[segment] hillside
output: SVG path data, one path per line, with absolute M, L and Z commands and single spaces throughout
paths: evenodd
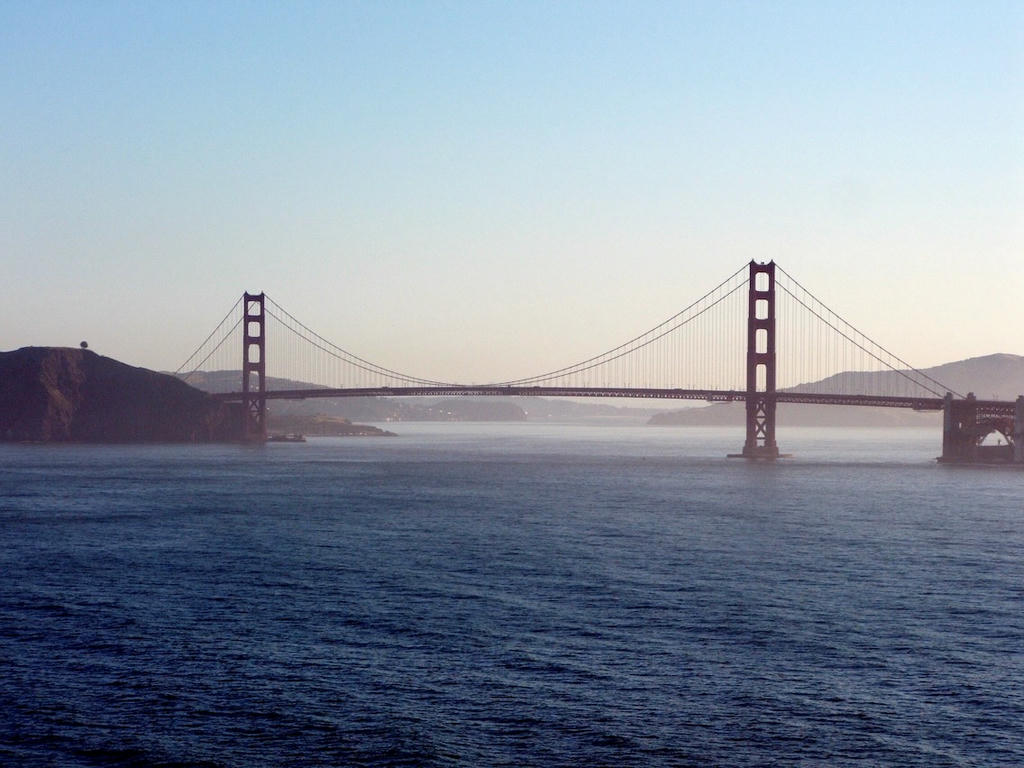
M 1024 394 L 1024 355 L 994 354 L 945 364 L 922 370 L 927 375 L 959 393 L 974 392 L 980 399 L 1013 400 L 1020 394 Z M 907 409 L 779 404 L 777 413 L 778 423 L 790 426 L 927 426 L 941 423 L 941 412 L 915 412 Z M 650 419 L 649 424 L 667 426 L 679 425 L 696 426 L 728 426 L 743 425 L 745 417 L 745 405 L 741 403 L 723 403 L 656 414 Z M 872 374 L 844 372 L 818 382 L 792 387 L 793 391 L 835 392 L 856 390 L 857 386 L 870 381 L 884 385 L 903 379 L 898 373 Z
M 240 417 L 238 409 L 212 400 L 206 393 L 185 384 L 172 376 L 130 366 L 87 350 L 72 348 L 27 347 L 0 353 L 0 441 L 141 442 L 200 442 L 236 439 Z
M 964 395 L 973 391 L 979 399 L 1012 400 L 1024 392 L 1024 357 L 1010 354 L 993 354 L 935 366 L 921 371 L 932 379 L 945 385 L 946 389 Z M 819 381 L 792 387 L 789 391 L 837 392 L 880 391 L 913 396 L 921 393 L 900 372 L 891 371 L 882 373 L 843 372 Z M 942 389 L 936 384 L 935 389 Z

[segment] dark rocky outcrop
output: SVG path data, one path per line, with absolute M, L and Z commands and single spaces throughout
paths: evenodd
M 213 400 L 209 395 L 184 383 L 172 376 L 128 365 L 84 349 L 40 347 L 27 347 L 9 352 L 0 352 L 0 441 L 127 442 L 206 442 L 238 439 L 240 408 Z

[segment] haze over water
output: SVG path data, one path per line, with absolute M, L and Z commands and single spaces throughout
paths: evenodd
M 779 440 L 796 458 L 770 466 L 723 459 L 742 439 L 736 430 L 524 425 L 402 424 L 398 439 L 316 439 L 302 445 L 172 447 L 0 446 L 0 763 L 16 765 L 373 765 L 837 765 L 1006 766 L 1024 763 L 1023 499 L 1019 471 L 936 466 L 939 436 L 934 430 L 783 430 Z

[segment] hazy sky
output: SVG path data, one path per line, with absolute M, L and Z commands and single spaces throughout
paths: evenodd
M 665 319 L 751 259 L 774 260 L 864 331 L 918 366 L 1000 351 L 1024 355 L 1024 2 L 994 2 L 394 2 L 3 2 L 0 6 L 0 254 L 3 265 L 0 348 L 79 343 L 134 364 L 172 370 L 186 358 L 244 290 L 263 291 L 332 341 L 380 364 L 430 378 L 492 380 L 530 375 L 598 353 Z

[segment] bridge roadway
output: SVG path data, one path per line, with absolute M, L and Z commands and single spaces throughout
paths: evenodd
M 710 402 L 724 402 L 745 401 L 747 394 L 744 390 L 722 390 L 663 388 L 574 387 L 477 385 L 454 385 L 359 388 L 323 388 L 280 390 L 269 390 L 264 394 L 267 400 L 354 397 L 456 397 L 463 396 L 486 397 L 491 396 L 514 397 L 581 397 L 698 400 Z M 943 409 L 943 398 L 936 398 L 808 393 L 791 391 L 778 391 L 775 398 L 777 403 L 796 403 L 906 408 L 922 411 L 939 411 Z M 980 401 L 976 403 L 986 414 L 1014 415 L 1014 402 Z M 217 399 L 227 401 L 242 401 L 244 396 L 241 392 L 212 394 Z

